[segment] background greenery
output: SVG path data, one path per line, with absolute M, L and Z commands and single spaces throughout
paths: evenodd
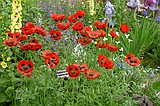
M 110 27 L 105 30 L 108 34 L 111 28 L 113 28 L 118 32 L 119 32 L 119 27 L 123 22 L 132 27 L 129 39 L 133 40 L 133 42 L 129 42 L 123 34 L 119 33 L 120 37 L 118 40 L 113 40 L 111 37 L 107 36 L 109 43 L 113 43 L 120 48 L 123 47 L 125 51 L 121 52 L 111 53 L 104 49 L 100 50 L 92 43 L 84 47 L 82 46 L 78 46 L 77 40 L 80 35 L 70 29 L 63 32 L 62 40 L 58 42 L 51 41 L 48 34 L 49 30 L 55 28 L 55 22 L 51 19 L 50 14 L 54 12 L 64 14 L 67 16 L 73 13 L 78 9 L 83 9 L 87 13 L 82 22 L 86 25 L 92 25 L 95 30 L 94 21 L 98 19 L 101 20 L 105 18 L 105 13 L 103 10 L 104 5 L 102 2 L 95 4 L 96 15 L 92 16 L 89 14 L 88 3 L 82 5 L 80 0 L 74 1 L 71 5 L 69 1 L 43 0 L 23 0 L 22 3 L 23 11 L 22 9 L 23 26 L 27 22 L 32 22 L 36 25 L 39 25 L 45 28 L 47 34 L 46 39 L 36 34 L 30 37 L 36 37 L 44 46 L 42 50 L 34 52 L 28 51 L 21 52 L 18 47 L 7 47 L 2 44 L 3 39 L 7 39 L 5 30 L 9 28 L 11 22 L 10 18 L 11 12 L 11 0 L 0 0 L 0 15 L 3 19 L 0 19 L 0 52 L 1 54 L 0 61 L 6 61 L 7 57 L 11 57 L 11 60 L 7 62 L 8 67 L 4 69 L 0 66 L 0 106 L 7 106 L 9 105 L 14 106 L 77 106 L 137 106 L 139 102 L 133 99 L 133 95 L 136 94 L 147 95 L 156 106 L 160 105 L 159 99 L 155 94 L 160 91 L 158 77 L 159 69 L 154 69 L 159 65 L 160 57 L 159 49 L 160 45 L 159 37 L 160 33 L 160 25 L 156 23 L 154 17 L 147 18 L 143 16 L 139 18 L 139 14 L 131 12 L 126 6 L 127 1 L 123 0 L 119 0 L 111 1 L 114 5 L 117 12 L 113 15 L 113 19 L 116 18 L 116 22 Z M 100 72 L 100 77 L 94 81 L 90 81 L 85 78 L 83 74 L 78 78 L 76 79 L 68 78 L 70 79 L 60 79 L 56 78 L 56 71 L 59 70 L 64 69 L 69 65 L 73 63 L 83 63 L 87 63 L 90 69 L 94 69 Z M 50 49 L 54 51 L 58 51 L 61 59 L 61 64 L 54 69 L 50 69 L 46 66 L 42 57 L 40 57 L 41 51 L 46 49 Z M 20 59 L 29 59 L 35 63 L 33 74 L 30 78 L 20 75 L 15 68 Z M 112 60 L 115 62 L 115 67 L 111 70 L 104 69 L 97 64 L 97 58 L 99 54 L 105 54 Z M 124 56 L 129 52 L 131 52 L 142 59 L 142 65 L 138 67 L 130 67 L 124 60 Z M 155 74 L 154 78 L 149 78 L 153 73 Z M 74 51 L 77 45 L 78 51 Z M 117 41 L 120 41 L 120 44 L 116 44 Z M 142 23 L 138 22 L 142 19 Z M 141 86 L 145 84 L 145 88 Z M 78 55 L 77 52 L 81 52 Z M 152 69 L 148 68 L 152 66 Z

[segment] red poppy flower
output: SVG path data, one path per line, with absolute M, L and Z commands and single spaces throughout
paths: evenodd
M 127 54 L 125 59 L 127 63 L 131 66 L 138 66 L 140 64 L 140 60 L 132 54 L 130 53 L 128 54 Z
M 58 40 L 56 41 L 60 40 L 62 35 L 61 32 L 60 32 L 56 30 L 50 30 L 50 36 L 51 36 L 53 40 Z
M 70 22 L 64 23 L 66 22 L 59 22 L 55 25 L 61 30 L 65 30 L 69 28 L 70 26 Z
M 26 25 L 27 26 L 31 28 L 32 29 L 36 26 L 31 22 L 27 22 Z
M 32 38 L 30 41 L 30 43 L 33 43 L 38 44 L 38 40 L 36 38 Z
M 85 77 L 90 80 L 94 80 L 99 77 L 100 73 L 94 70 L 86 70 L 85 73 Z
M 60 21 L 64 19 L 65 17 L 65 15 L 61 14 L 59 14 L 53 13 L 51 16 L 53 20 L 58 21 Z
M 22 36 L 20 32 L 17 32 L 13 33 L 11 38 L 18 38 Z
M 107 59 L 105 68 L 108 69 L 112 69 L 114 65 L 114 64 L 111 60 Z
M 6 33 L 7 33 L 9 37 L 13 38 L 13 33 L 10 32 L 12 31 L 7 30 Z
M 23 41 L 27 39 L 29 37 L 26 35 L 22 35 L 24 36 L 20 36 L 17 40 L 19 41 Z
M 30 43 L 29 44 L 29 50 L 36 51 L 40 50 L 42 48 L 42 44 Z
M 45 32 L 44 28 L 43 28 L 39 26 L 35 26 L 34 29 L 34 33 L 41 34 L 42 36 L 46 36 L 46 32 Z
M 105 37 L 106 36 L 106 32 L 103 30 L 97 30 L 95 31 L 99 33 L 99 37 Z
M 29 35 L 33 33 L 33 29 L 31 29 L 31 28 L 27 26 L 23 26 L 22 29 L 22 33 L 25 35 Z
M 26 45 L 21 45 L 20 48 L 22 51 L 26 51 L 30 49 L 30 45 L 28 44 L 24 44 Z
M 110 32 L 110 35 L 114 38 L 118 38 L 119 37 L 115 32 L 113 28 Z
M 118 50 L 118 48 L 113 44 L 109 44 L 108 43 L 107 48 L 110 52 L 114 52 Z
M 46 58 L 47 55 L 52 53 L 52 51 L 50 50 L 44 50 L 43 52 L 42 50 L 41 56 L 44 58 Z
M 99 55 L 98 58 L 98 62 L 101 67 L 104 67 L 108 69 L 112 69 L 114 65 L 114 63 L 105 56 L 103 55 Z
M 88 37 L 95 39 L 99 37 L 100 33 L 95 31 L 87 31 L 88 35 Z
M 69 65 L 66 69 L 66 70 L 71 78 L 78 78 L 76 77 L 80 76 L 80 68 L 78 66 L 80 65 L 73 64 Z
M 78 66 L 80 68 L 80 72 L 84 72 L 88 70 L 88 65 L 84 63 Z
M 83 23 L 81 22 L 76 22 L 76 23 L 72 25 L 72 29 L 77 31 L 81 31 L 83 28 Z
M 41 49 L 43 45 L 41 44 L 34 43 L 30 43 L 28 44 L 23 45 L 19 48 L 23 51 L 29 50 L 36 51 Z
M 77 22 L 78 18 L 77 14 L 73 14 L 68 16 L 68 20 L 69 22 L 73 22 L 73 23 Z
M 107 59 L 108 60 L 106 56 L 102 55 L 99 55 L 98 58 L 98 62 L 101 67 L 105 67 L 107 63 Z
M 87 30 L 88 31 L 92 31 L 92 28 L 89 26 L 84 26 L 82 30 L 80 32 L 82 35 L 87 36 L 88 36 Z
M 100 48 L 106 48 L 108 43 L 106 42 L 105 42 L 101 44 L 102 41 L 100 40 L 98 40 L 96 44 L 97 47 Z
M 85 14 L 86 13 L 82 10 L 77 10 L 76 13 L 78 17 L 79 18 L 83 18 Z
M 17 67 L 18 72 L 23 75 L 26 76 L 30 77 L 34 68 L 34 64 L 30 61 L 28 60 L 22 60 L 18 62 Z
M 4 40 L 3 43 L 4 45 L 11 46 L 15 46 L 20 42 L 16 39 L 18 38 L 9 38 L 8 40 Z
M 51 54 L 46 54 L 45 58 L 45 62 L 50 68 L 54 68 L 59 65 L 60 61 L 59 55 L 58 57 L 56 53 L 49 53 Z
M 99 29 L 105 28 L 109 25 L 103 22 L 101 22 L 97 20 L 96 20 L 94 24 L 94 26 L 95 26 Z
M 128 33 L 130 29 L 126 24 L 122 24 L 120 27 L 120 31 L 123 33 Z
M 81 45 L 85 45 L 89 44 L 92 40 L 89 38 L 79 38 L 78 41 Z

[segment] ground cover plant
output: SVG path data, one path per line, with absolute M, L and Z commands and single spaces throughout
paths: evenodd
M 0 59 L 1 64 L 0 71 L 0 106 L 83 106 L 142 106 L 146 105 L 151 106 L 159 106 L 160 92 L 160 80 L 159 72 L 160 68 L 159 59 L 159 41 L 160 31 L 159 10 L 160 0 L 145 0 L 141 1 L 137 0 L 72 0 L 36 0 L 32 1 L 28 0 L 2 0 L 0 3 L 1 8 L 0 11 L 0 46 L 1 50 Z

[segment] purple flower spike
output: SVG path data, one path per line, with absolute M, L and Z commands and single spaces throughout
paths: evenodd
M 155 20 L 159 23 L 160 23 L 160 16 L 158 16 L 159 17 Z
M 144 6 L 149 6 L 149 9 L 153 11 L 154 9 L 155 11 L 155 8 L 156 0 L 147 0 L 144 2 Z

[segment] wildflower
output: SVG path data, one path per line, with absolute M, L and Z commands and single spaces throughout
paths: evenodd
M 84 63 L 78 66 L 80 68 L 80 72 L 86 72 L 88 69 L 88 65 Z
M 108 43 L 106 42 L 105 42 L 101 44 L 99 43 L 103 41 L 99 40 L 98 40 L 96 44 L 96 47 L 101 48 L 106 48 Z
M 83 18 L 85 16 L 85 12 L 82 10 L 77 10 L 76 13 L 78 17 L 79 18 Z
M 94 15 L 95 14 L 94 7 L 94 0 L 88 0 L 89 4 L 89 6 L 90 10 L 89 8 L 90 12 L 89 11 L 90 15 Z
M 75 64 L 73 64 L 69 65 L 66 69 L 66 70 L 71 78 L 78 78 L 76 77 L 80 76 L 80 70 L 79 65 Z
M 1 15 L 0 17 L 0 21 L 2 19 Z
M 116 44 L 119 44 L 121 42 L 119 41 L 115 41 Z
M 129 43 L 132 41 L 134 40 L 128 39 Z
M 119 37 L 115 32 L 113 28 L 110 32 L 110 34 L 112 37 L 113 38 L 118 38 Z
M 118 48 L 113 44 L 107 44 L 107 48 L 110 52 L 114 52 L 118 50 Z
M 97 20 L 94 22 L 94 26 L 95 26 L 99 29 L 105 28 L 109 25 L 103 22 L 101 22 Z
M 94 70 L 86 70 L 85 73 L 85 77 L 90 80 L 94 80 L 99 77 L 100 73 Z
M 103 40 L 104 41 L 108 40 L 108 38 L 106 37 L 104 37 Z
M 8 47 L 4 47 L 5 51 L 7 48 Z
M 99 37 L 100 33 L 95 31 L 88 31 L 87 34 L 88 32 L 88 37 L 93 38 L 91 39 L 95 39 Z
M 92 40 L 89 38 L 79 38 L 78 41 L 81 45 L 85 45 L 89 44 Z
M 128 54 L 127 54 L 125 59 L 127 63 L 131 66 L 138 66 L 140 64 L 140 60 L 132 54 L 130 53 Z
M 125 37 L 128 39 L 130 35 L 131 34 L 125 34 Z
M 26 50 L 24 51 L 29 50 L 36 51 L 42 48 L 42 44 L 39 44 L 38 41 L 38 39 L 37 41 L 34 37 L 33 39 L 31 39 L 29 43 L 24 45 L 21 45 L 20 48 L 22 51 Z
M 7 40 L 5 40 L 4 39 L 3 44 L 9 46 L 15 46 L 20 42 L 16 39 L 18 38 L 11 38 Z
M 10 61 L 12 59 L 9 57 L 8 56 L 7 61 Z
M 76 23 L 72 25 L 72 29 L 77 31 L 81 31 L 82 30 L 84 25 L 83 24 L 82 22 L 76 22 Z
M 43 37 L 46 36 L 46 32 L 45 32 L 44 28 L 43 28 L 39 26 L 35 26 L 33 30 L 34 30 L 34 33 L 41 34 Z
M 6 68 L 7 67 L 7 63 L 3 61 L 1 63 L 2 68 Z
M 69 22 L 73 22 L 73 23 L 77 22 L 78 18 L 77 14 L 73 14 L 68 16 L 68 20 Z
M 34 64 L 30 61 L 28 60 L 22 60 L 18 62 L 17 67 L 18 72 L 23 75 L 26 76 L 30 77 L 34 68 Z
M 149 7 L 150 10 L 154 11 L 155 9 L 156 0 L 146 0 L 144 3 L 144 4 L 145 7 Z
M 116 13 L 116 12 L 113 5 L 112 5 L 110 1 L 106 1 L 106 4 L 104 9 L 106 13 L 106 15 L 110 23 L 111 26 L 112 24 L 112 19 L 111 15 L 114 13 Z
M 50 50 L 44 50 L 43 52 L 42 50 L 41 56 L 44 58 L 46 58 L 47 55 L 53 52 Z
M 160 22 L 160 16 L 158 16 L 156 20 L 159 24 Z
M 140 0 L 130 0 L 127 4 L 128 7 L 132 9 L 134 9 L 136 7 L 140 7 L 141 3 L 140 4 Z
M 26 25 L 27 26 L 32 29 L 34 29 L 35 25 L 31 22 L 27 22 Z
M 99 55 L 98 58 L 98 62 L 101 67 L 105 67 L 107 69 L 112 69 L 114 65 L 114 63 L 105 56 L 103 55 Z
M 82 30 L 80 32 L 82 35 L 87 36 L 88 36 L 88 31 L 92 31 L 92 28 L 89 26 L 84 26 Z
M 21 0 L 13 0 L 12 3 L 12 8 L 11 21 L 11 27 L 10 25 L 11 31 L 12 33 L 16 31 L 21 32 L 21 30 L 20 30 L 22 26 L 22 19 L 21 15 L 22 13 L 21 12 L 22 8 L 21 4 Z
M 99 33 L 99 37 L 105 37 L 106 36 L 106 32 L 103 30 L 100 29 L 95 31 Z
M 70 22 L 64 23 L 66 22 L 58 22 L 56 25 L 59 29 L 64 30 L 68 29 L 70 26 Z
M 51 36 L 53 40 L 58 40 L 56 41 L 60 40 L 62 35 L 61 32 L 60 32 L 56 30 L 50 30 L 50 36 Z
M 33 33 L 33 29 L 27 26 L 23 26 L 22 29 L 22 33 L 25 35 L 29 35 Z
M 54 68 L 60 64 L 60 60 L 59 55 L 58 57 L 56 53 L 49 53 L 51 54 L 47 54 L 45 59 L 45 63 L 51 68 Z
M 122 47 L 118 50 L 122 52 L 123 51 L 123 47 Z
M 4 54 L 1 54 L 1 57 L 4 58 Z
M 130 29 L 126 24 L 121 24 L 120 29 L 121 32 L 124 33 L 128 33 Z
M 52 19 L 56 21 L 62 21 L 65 17 L 66 16 L 62 14 L 58 14 L 54 13 L 52 14 L 51 15 Z

